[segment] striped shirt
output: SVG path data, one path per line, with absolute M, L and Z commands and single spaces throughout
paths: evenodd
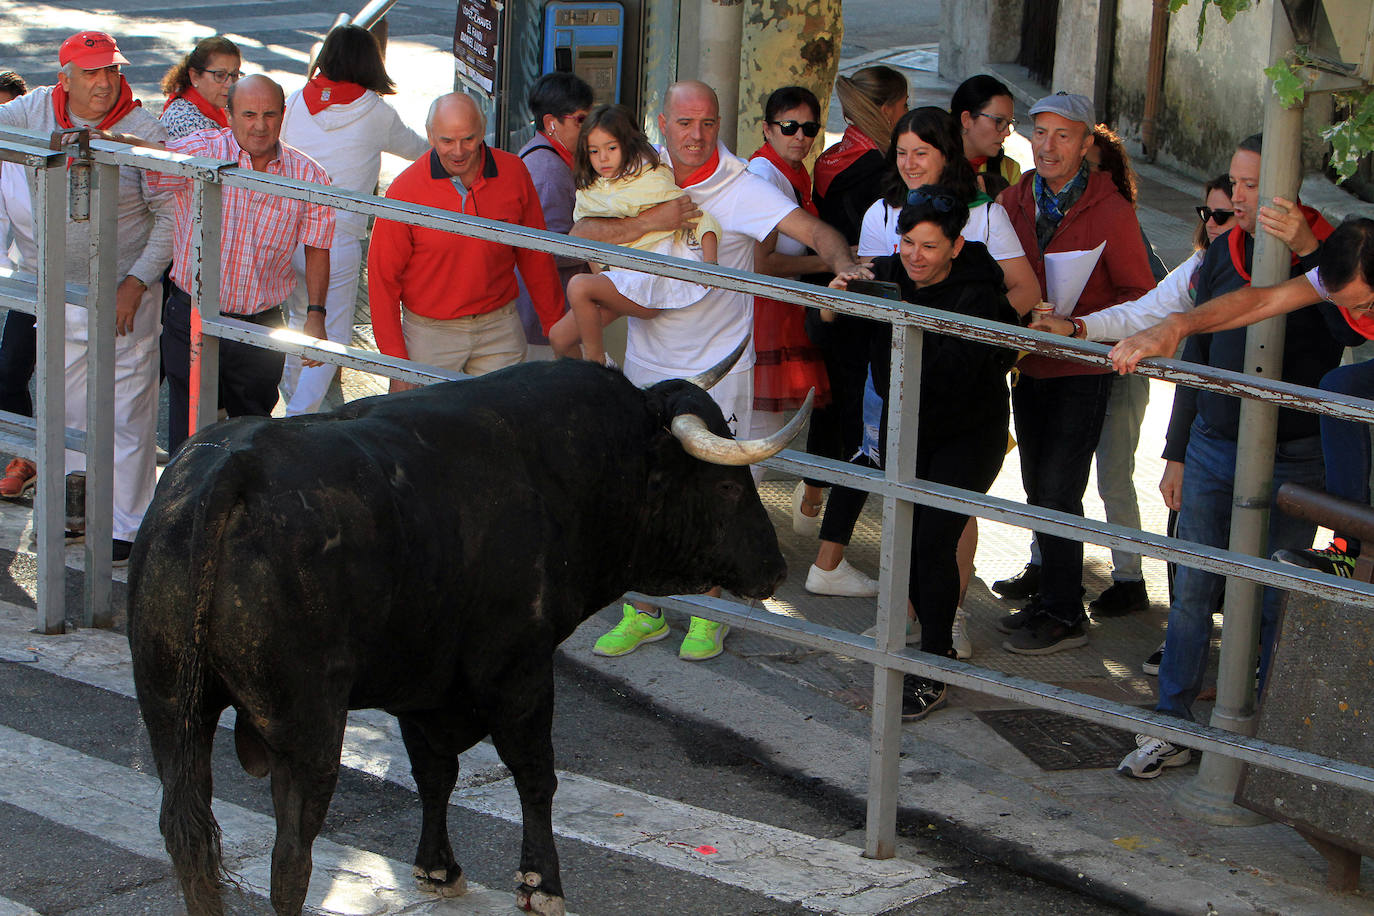
M 223 190 L 222 245 L 220 259 L 220 310 L 227 314 L 251 315 L 282 304 L 297 285 L 291 257 L 298 244 L 324 249 L 331 247 L 334 230 L 334 209 L 265 193 L 226 186 Z M 176 190 L 176 227 L 172 279 L 181 289 L 190 291 L 194 272 L 191 180 L 162 173 L 150 172 L 158 186 Z M 242 169 L 252 169 L 251 156 L 240 148 L 229 129 L 199 131 L 166 144 L 173 153 L 236 161 Z M 269 162 L 264 172 L 329 185 L 327 173 L 310 157 L 282 142 L 277 157 Z

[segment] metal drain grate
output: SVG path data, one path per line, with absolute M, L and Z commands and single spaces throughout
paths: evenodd
M 1045 710 L 1027 709 L 977 711 L 975 715 L 1044 771 L 1105 768 L 1115 768 L 1126 754 L 1135 749 L 1136 745 L 1132 734 Z

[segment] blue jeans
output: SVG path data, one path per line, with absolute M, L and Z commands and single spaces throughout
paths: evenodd
M 1156 711 L 1192 720 L 1191 706 L 1202 686 L 1208 660 L 1213 613 L 1218 609 L 1225 585 L 1225 577 L 1183 565 L 1176 566 L 1164 652 L 1158 676 L 1159 698 Z M 1229 547 L 1237 442 L 1219 436 L 1198 417 L 1192 426 L 1184 463 L 1184 475 L 1177 531 L 1178 538 L 1220 548 Z M 1278 443 L 1275 456 L 1273 490 L 1289 480 L 1321 489 L 1323 482 L 1323 463 L 1319 440 L 1316 436 Z M 1310 547 L 1316 526 L 1271 508 L 1267 551 Z M 1261 681 L 1269 666 L 1282 590 L 1264 588 L 1261 613 Z
M 1369 480 L 1371 468 L 1371 449 L 1369 428 L 1365 423 L 1322 416 L 1320 420 L 1321 442 L 1326 465 L 1326 490 L 1333 495 L 1365 505 L 1370 501 Z M 1339 367 L 1328 372 L 1320 382 L 1320 389 L 1367 398 L 1374 398 L 1374 360 Z M 1346 538 L 1349 551 L 1354 555 L 1360 552 L 1359 540 L 1337 530 L 1336 535 Z
M 1028 504 L 1083 516 L 1083 499 L 1094 454 L 1097 447 L 1113 381 L 1111 373 L 1039 379 L 1021 375 L 1012 393 L 1016 433 L 1020 453 L 1022 477 Z M 1084 618 L 1082 576 L 1083 542 L 1042 534 L 1036 536 L 1041 555 L 1040 611 L 1061 623 L 1071 626 Z

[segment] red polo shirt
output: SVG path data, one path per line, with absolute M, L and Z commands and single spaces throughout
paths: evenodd
M 368 261 L 369 303 L 376 341 L 382 354 L 407 358 L 401 323 L 401 309 L 430 318 L 445 320 L 491 312 L 513 301 L 517 295 L 516 266 L 525 281 L 545 334 L 565 310 L 564 294 L 552 255 L 542 252 L 378 218 L 371 237 Z M 527 169 L 517 156 L 483 145 L 483 168 L 463 199 L 433 149 L 402 172 L 391 184 L 386 197 L 544 230 L 542 207 Z

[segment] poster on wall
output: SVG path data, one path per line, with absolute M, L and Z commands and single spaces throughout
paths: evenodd
M 457 74 L 464 82 L 492 98 L 497 77 L 497 50 L 500 31 L 500 19 L 505 4 L 494 0 L 458 0 L 457 19 L 454 33 L 453 52 L 455 56 Z

